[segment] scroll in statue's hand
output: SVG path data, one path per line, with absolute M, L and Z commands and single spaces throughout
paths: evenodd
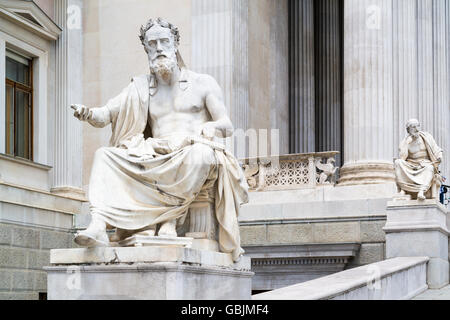
M 83 105 L 78 104 L 74 104 L 70 106 L 74 111 L 75 109 L 74 116 L 81 121 L 85 121 L 91 119 L 92 117 L 92 110 L 89 108 Z

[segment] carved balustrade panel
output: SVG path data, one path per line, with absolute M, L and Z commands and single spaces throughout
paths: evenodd
M 336 175 L 337 167 L 334 166 L 335 158 L 338 152 L 327 152 L 285 155 L 277 157 L 253 158 L 240 160 L 250 191 L 262 191 L 289 190 L 313 188 L 323 185 L 334 185 L 336 180 Z

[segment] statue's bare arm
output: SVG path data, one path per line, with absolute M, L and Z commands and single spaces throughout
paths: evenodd
M 203 88 L 206 88 L 205 99 L 205 104 L 207 109 L 212 117 L 212 121 L 205 123 L 202 132 L 203 135 L 210 138 L 214 136 L 218 136 L 223 138 L 231 136 L 233 132 L 233 127 L 232 123 L 227 114 L 226 108 L 224 104 L 222 90 L 213 77 L 206 75 L 202 75 L 201 80 L 200 80 Z
M 74 111 L 74 116 L 81 121 L 85 121 L 93 126 L 98 128 L 102 128 L 106 126 L 111 123 L 114 116 L 117 115 L 120 109 L 120 105 L 123 95 L 126 94 L 125 90 L 121 94 L 110 100 L 108 102 L 104 107 L 94 108 L 90 108 L 86 106 L 79 104 L 73 104 L 70 106 Z
M 81 121 L 85 121 L 93 126 L 98 128 L 102 128 L 111 123 L 111 116 L 108 108 L 104 107 L 98 108 L 90 108 L 80 104 L 74 104 L 70 106 L 74 110 L 74 116 Z

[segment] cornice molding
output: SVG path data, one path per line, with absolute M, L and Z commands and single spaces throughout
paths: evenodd
M 0 0 L 0 17 L 8 20 L 23 28 L 28 30 L 48 40 L 57 40 L 62 31 L 62 29 L 32 0 Z M 27 14 L 31 16 L 37 23 L 36 23 L 20 14 Z

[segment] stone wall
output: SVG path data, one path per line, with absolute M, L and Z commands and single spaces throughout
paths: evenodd
M 293 245 L 322 244 L 349 243 L 360 243 L 361 246 L 355 257 L 348 262 L 347 269 L 380 261 L 385 258 L 385 235 L 382 229 L 387 221 L 381 218 L 380 220 L 357 220 L 349 222 L 327 222 L 280 224 L 248 225 L 244 225 L 240 226 L 242 246 L 267 245 Z
M 40 227 L 28 227 L 15 224 L 10 224 L 0 223 L 0 300 L 36 300 L 45 298 L 47 290 L 47 275 L 42 267 L 50 265 L 50 249 L 61 248 L 68 248 L 72 247 L 73 241 L 73 235 L 69 230 L 65 231 Z
M 55 195 L 45 190 L 15 185 L 9 182 L 0 181 L 0 300 L 17 299 L 34 300 L 45 297 L 47 285 L 47 277 L 43 267 L 49 265 L 50 249 L 61 248 L 70 248 L 75 245 L 73 241 L 73 218 L 81 212 L 82 202 L 76 199 Z
M 386 256 L 384 227 L 386 223 L 386 206 L 395 191 L 395 184 L 384 185 L 350 186 L 324 186 L 307 189 L 258 192 L 250 192 L 250 202 L 242 207 L 239 219 L 242 245 L 249 255 L 262 260 L 253 267 L 262 269 L 258 265 L 270 265 L 274 272 L 283 273 L 295 283 L 313 279 L 345 269 L 350 269 L 384 260 Z M 268 290 L 272 288 L 260 288 L 270 283 L 270 274 L 265 275 L 256 272 L 255 279 L 269 278 L 255 282 L 254 290 Z M 313 264 L 304 260 L 309 256 L 314 259 Z M 357 249 L 350 254 L 347 249 L 352 246 Z M 273 255 L 274 249 L 278 255 Z M 295 262 L 291 259 L 301 259 Z

